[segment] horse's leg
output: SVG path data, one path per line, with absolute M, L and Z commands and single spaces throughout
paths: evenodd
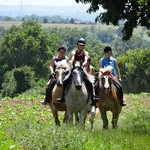
M 119 112 L 118 111 L 114 111 L 113 113 L 112 111 L 112 128 L 116 129 L 118 126 L 117 124 L 119 116 Z
M 108 121 L 106 111 L 104 108 L 100 107 L 99 109 L 101 114 L 101 116 L 103 123 L 103 129 L 108 129 Z
M 72 124 L 73 124 L 73 112 L 72 114 L 71 110 L 68 109 L 67 112 L 68 122 Z
M 65 111 L 63 122 L 63 123 L 67 123 L 68 119 L 67 111 Z
M 85 126 L 85 122 L 87 114 L 86 114 L 85 110 L 82 110 L 79 115 L 79 121 L 80 125 L 84 128 Z
M 79 119 L 78 114 L 79 113 L 75 112 L 75 125 L 78 125 L 79 123 Z
M 55 124 L 58 126 L 60 126 L 60 122 L 58 116 L 58 112 L 57 111 L 51 103 L 50 105 L 54 119 L 55 119 Z
M 95 112 L 94 114 L 91 110 L 90 113 L 90 119 L 89 119 L 91 126 L 91 130 L 93 130 L 94 119 L 95 117 Z

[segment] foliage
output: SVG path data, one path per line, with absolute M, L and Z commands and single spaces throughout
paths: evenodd
M 68 27 L 64 28 L 60 28 L 54 27 L 56 28 L 49 28 L 48 27 L 47 32 L 51 34 L 56 34 L 62 41 L 61 40 L 61 45 L 63 45 L 67 47 L 68 52 L 69 52 L 75 48 L 76 46 L 77 40 L 81 37 L 86 38 L 86 33 L 83 31 L 76 28 L 72 28 L 74 29 Z
M 103 44 L 97 40 L 93 40 L 93 41 L 88 42 L 85 49 L 89 52 L 89 55 L 92 61 L 92 65 L 94 66 L 95 70 L 98 70 L 99 61 L 103 56 L 104 55 L 103 50 L 106 45 Z
M 98 11 L 102 5 L 102 9 L 103 7 L 105 11 L 100 13 L 96 20 L 99 20 L 107 24 L 111 23 L 114 25 L 118 25 L 120 20 L 121 20 L 124 22 L 123 33 L 123 38 L 124 40 L 128 40 L 132 35 L 133 29 L 137 27 L 139 25 L 147 27 L 148 30 L 150 27 L 150 6 L 149 8 L 150 3 L 149 1 L 139 0 L 133 0 L 123 1 L 119 0 L 115 1 L 111 1 L 109 0 L 105 1 L 99 0 L 101 1 L 89 0 L 76 0 L 76 2 L 80 2 L 85 4 L 90 3 L 90 6 L 88 10 L 89 13 Z
M 4 74 L 4 81 L 2 85 L 1 97 L 6 96 L 8 96 L 13 97 L 16 92 L 17 83 L 16 82 L 14 75 L 14 69 L 13 71 L 9 71 Z
M 115 40 L 116 36 L 115 34 L 115 30 L 110 30 L 108 31 L 101 31 L 97 36 L 98 40 L 99 40 L 103 43 L 111 43 Z
M 136 51 L 136 48 L 141 49 L 142 49 L 150 47 L 150 42 L 145 40 L 139 36 L 137 35 L 135 35 L 131 37 L 130 40 L 126 41 L 123 42 L 121 38 L 117 37 L 119 38 L 115 38 L 115 40 L 111 43 L 113 47 L 117 50 L 117 56 L 124 55 L 127 51 L 131 49 L 135 49 Z
M 31 66 L 34 70 L 36 74 L 36 76 L 44 76 L 47 72 L 47 67 L 45 67 L 48 59 L 52 57 L 52 53 L 56 48 L 58 40 L 59 41 L 57 37 L 54 35 L 49 35 L 45 32 L 43 31 L 41 26 L 35 21 L 28 21 L 23 23 L 21 27 L 12 26 L 9 31 L 8 34 L 4 36 L 4 41 L 2 44 L 0 52 L 1 54 L 1 60 L 0 62 L 2 66 L 6 66 L 4 72 L 8 71 L 6 70 L 11 70 L 15 67 L 17 68 L 23 66 L 21 65 L 26 65 Z
M 4 81 L 2 85 L 2 96 L 9 96 L 14 97 L 17 93 L 21 93 L 26 91 L 27 90 L 31 88 L 35 85 L 35 76 L 34 71 L 30 68 L 32 67 L 25 66 L 20 68 L 15 68 L 11 71 L 6 72 L 6 73 L 4 77 Z
M 139 93 L 141 91 L 145 92 L 149 92 L 150 90 L 150 85 L 146 83 L 150 83 L 150 49 L 148 48 L 149 49 L 139 50 L 131 50 L 126 53 L 127 54 L 123 56 L 118 58 L 120 69 L 122 76 L 122 78 L 123 82 L 122 82 L 124 89 L 125 92 L 135 93 Z

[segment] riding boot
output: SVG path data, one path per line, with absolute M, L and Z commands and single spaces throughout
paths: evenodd
M 126 106 L 126 104 L 123 99 L 122 99 L 120 103 L 122 107 L 123 106 Z
M 122 106 L 126 106 L 126 105 L 123 99 L 123 94 L 122 85 L 120 84 L 121 83 L 115 80 L 114 83 L 114 84 L 117 89 L 117 94 L 120 100 L 120 105 Z
M 126 105 L 123 99 L 123 91 L 121 85 L 119 88 L 119 91 L 120 103 L 121 106 L 126 106 Z
M 46 105 L 46 104 L 51 102 L 49 100 L 50 96 L 50 92 L 49 88 L 46 88 L 46 95 L 43 101 L 41 101 L 41 104 Z

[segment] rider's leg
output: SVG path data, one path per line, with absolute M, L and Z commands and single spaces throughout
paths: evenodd
M 46 90 L 45 97 L 43 101 L 41 101 L 41 104 L 46 105 L 48 103 L 49 103 L 50 94 L 50 90 L 49 86 L 50 88 L 51 79 L 47 82 L 46 86 Z
M 95 92 L 95 90 L 93 85 L 89 80 L 85 78 L 84 81 L 85 79 L 86 88 L 87 86 L 88 90 L 91 94 L 91 98 L 92 104 L 90 104 L 95 106 L 97 101 L 100 100 L 96 97 Z
M 41 104 L 46 105 L 46 104 L 51 102 L 51 98 L 52 90 L 54 86 L 55 82 L 55 80 L 51 78 L 46 85 L 46 93 L 45 97 L 43 101 L 41 101 Z
M 119 97 L 121 101 L 121 103 L 120 101 L 121 106 L 126 106 L 126 105 L 123 99 L 123 93 L 122 86 L 119 86 L 118 90 L 119 88 Z
M 123 93 L 122 86 L 120 82 L 116 80 L 114 80 L 114 83 L 117 89 L 118 97 L 119 97 L 121 106 L 126 106 L 126 105 L 123 99 Z

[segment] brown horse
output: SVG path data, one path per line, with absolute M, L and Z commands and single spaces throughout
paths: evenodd
M 55 72 L 56 76 L 56 83 L 52 91 L 52 100 L 50 104 L 51 109 L 53 114 L 53 116 L 55 120 L 55 124 L 59 126 L 60 124 L 59 118 L 58 115 L 58 111 L 65 111 L 65 116 L 63 122 L 66 122 L 67 120 L 67 115 L 66 104 L 64 103 L 62 103 L 56 99 L 59 98 L 60 98 L 62 94 L 63 88 L 63 80 L 65 76 L 67 71 L 68 71 L 68 66 L 58 64 L 57 63 Z
M 117 128 L 117 122 L 119 117 L 120 111 L 121 113 L 122 108 L 120 104 L 120 100 L 117 94 L 117 90 L 113 82 L 114 82 L 113 79 L 114 78 L 112 74 L 111 73 L 111 69 L 113 69 L 109 66 L 99 72 L 99 101 L 98 105 L 101 115 L 101 116 L 103 123 L 103 127 L 104 129 L 108 129 L 108 124 L 107 111 L 111 111 L 112 113 L 112 126 L 113 128 Z

